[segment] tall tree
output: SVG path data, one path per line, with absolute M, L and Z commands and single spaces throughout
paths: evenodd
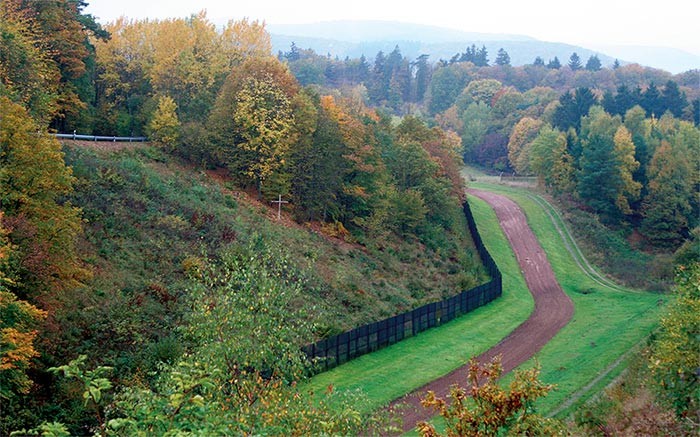
M 343 182 L 349 168 L 343 156 L 347 152 L 336 121 L 329 112 L 332 101 L 326 97 L 321 97 L 317 103 L 312 102 L 313 97 L 302 91 L 295 101 L 295 129 L 300 130 L 299 139 L 292 149 L 290 156 L 292 172 L 292 183 L 291 190 L 294 202 L 299 208 L 294 210 L 298 219 L 305 220 L 336 221 L 341 218 L 338 199 L 342 190 Z
M 529 149 L 530 144 L 537 136 L 542 124 L 540 120 L 528 117 L 524 117 L 514 126 L 509 139 L 508 146 L 508 156 L 511 167 L 515 169 L 519 174 L 530 174 Z
M 388 99 L 388 91 L 391 77 L 387 64 L 387 58 L 383 52 L 379 51 L 376 56 L 374 64 L 370 74 L 370 77 L 368 87 L 368 93 L 371 101 L 376 104 L 379 105 Z
M 421 54 L 414 63 L 415 71 L 415 100 L 418 102 L 423 102 L 431 79 L 431 69 L 428 61 L 429 55 L 425 54 Z
M 659 91 L 655 84 L 651 82 L 643 94 L 640 104 L 646 111 L 648 117 L 653 115 L 657 118 L 661 117 L 665 111 L 664 105 Z
M 586 70 L 595 72 L 600 70 L 602 66 L 601 62 L 597 55 L 591 55 L 587 61 L 585 68 Z
M 291 101 L 298 91 L 298 84 L 287 68 L 275 58 L 268 57 L 260 59 L 252 58 L 247 60 L 230 74 L 217 99 L 216 105 L 212 111 L 210 121 L 217 146 L 217 152 L 223 164 L 227 165 L 243 182 L 254 183 L 260 196 L 264 193 L 276 195 L 281 193 L 266 193 L 265 181 L 282 168 L 286 155 L 294 141 L 293 120 Z
M 497 53 L 497 56 L 495 62 L 496 65 L 501 66 L 510 65 L 510 57 L 508 53 L 502 48 L 500 48 Z
M 644 188 L 647 183 L 646 173 L 648 164 L 651 158 L 649 148 L 651 133 L 651 123 L 646 117 L 644 109 L 637 105 L 627 111 L 624 117 L 624 125 L 632 136 L 632 141 L 635 146 L 635 160 L 639 162 L 639 168 L 634 174 L 634 180 L 640 182 Z
M 580 58 L 577 54 L 576 52 L 573 52 L 569 59 L 569 60 L 568 64 L 567 64 L 572 71 L 577 71 L 583 68 L 582 67 L 582 66 Z
M 561 63 L 556 55 L 555 57 L 548 62 L 547 67 L 548 68 L 557 70 L 561 68 Z
M 428 108 L 431 114 L 436 114 L 444 111 L 454 104 L 456 97 L 461 93 L 469 79 L 467 72 L 458 64 L 448 66 L 439 68 L 433 73 L 429 88 Z
M 22 10 L 20 2 L 13 0 L 0 2 L 0 94 L 23 106 L 29 111 L 30 115 L 42 123 L 48 123 L 60 109 L 58 103 L 60 75 L 60 71 L 57 64 L 51 59 L 47 42 L 42 39 L 40 33 L 35 30 L 33 22 L 26 17 L 26 11 Z
M 617 222 L 620 218 L 620 211 L 617 205 L 618 196 L 622 186 L 622 181 L 620 177 L 619 163 L 615 157 L 614 146 L 614 136 L 620 124 L 619 118 L 613 118 L 599 107 L 593 107 L 587 116 L 583 117 L 581 129 L 582 152 L 579 164 L 580 168 L 577 177 L 577 191 L 582 201 L 596 212 L 601 214 L 604 220 L 610 222 Z
M 628 215 L 632 213 L 629 203 L 638 199 L 640 194 L 641 184 L 633 178 L 633 174 L 640 166 L 639 162 L 635 159 L 635 146 L 632 140 L 632 136 L 625 126 L 620 126 L 617 130 L 613 139 L 614 143 L 614 158 L 617 163 L 618 176 L 620 179 L 620 185 L 617 196 L 616 205 L 621 212 Z
M 150 140 L 169 148 L 173 148 L 178 140 L 179 136 L 180 123 L 177 114 L 177 105 L 171 97 L 167 96 L 158 96 L 158 105 L 153 115 L 146 128 L 146 132 Z
M 12 278 L 16 278 L 15 285 L 10 288 L 21 299 L 28 297 L 31 302 L 39 302 L 39 306 L 47 306 L 56 299 L 58 292 L 78 285 L 88 277 L 88 272 L 82 265 L 77 248 L 77 239 L 82 233 L 80 211 L 64 200 L 72 191 L 73 178 L 71 170 L 65 164 L 59 143 L 33 121 L 24 108 L 0 95 L 0 199 L 0 209 L 4 212 L 3 225 L 9 230 L 8 239 L 16 248 L 12 253 Z
M 559 102 L 559 106 L 556 108 L 552 118 L 552 123 L 558 128 L 564 132 L 573 126 L 577 131 L 580 129 L 581 117 L 587 115 L 591 107 L 597 103 L 597 99 L 590 89 L 585 87 L 581 87 L 572 92 L 568 92 L 560 97 Z
M 545 65 L 544 60 L 539 56 L 537 56 L 533 62 L 533 65 L 539 67 L 544 67 Z
M 684 109 L 688 104 L 685 94 L 679 90 L 678 84 L 674 80 L 669 80 L 666 84 L 661 94 L 664 109 L 671 112 L 675 117 L 680 118 L 683 114 Z
M 689 182 L 692 178 L 692 169 L 683 148 L 673 148 L 669 142 L 664 140 L 656 151 L 649 164 L 647 172 L 648 184 L 648 192 L 643 201 L 642 208 L 643 219 L 641 229 L 642 233 L 658 246 L 675 247 L 683 240 L 683 233 L 688 227 L 688 218 L 693 210 L 690 203 L 693 187 Z
M 92 80 L 95 54 L 91 40 L 108 38 L 109 34 L 103 30 L 91 15 L 81 12 L 87 3 L 81 0 L 28 1 L 15 0 L 6 1 L 19 3 L 32 24 L 33 29 L 37 32 L 44 48 L 57 66 L 60 72 L 58 111 L 52 125 L 58 129 L 64 131 L 76 128 L 91 129 L 92 122 L 89 118 L 89 109 L 94 99 L 94 87 Z

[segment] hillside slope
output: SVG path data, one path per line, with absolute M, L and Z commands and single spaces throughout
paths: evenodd
M 72 202 L 81 207 L 86 221 L 86 251 L 95 254 L 88 259 L 97 273 L 92 285 L 102 295 L 110 296 L 107 305 L 90 307 L 80 316 L 86 320 L 104 316 L 104 325 L 96 327 L 90 335 L 108 341 L 111 331 L 128 331 L 113 340 L 126 342 L 130 336 L 132 345 L 114 344 L 115 351 L 127 352 L 138 342 L 153 348 L 170 336 L 171 327 L 177 324 L 179 298 L 185 293 L 186 275 L 222 253 L 256 245 L 279 247 L 291 261 L 289 273 L 303 277 L 307 295 L 299 305 L 306 306 L 317 325 L 317 335 L 321 336 L 380 319 L 447 296 L 480 283 L 486 277 L 466 231 L 449 239 L 452 247 L 432 250 L 413 240 L 393 240 L 383 247 L 367 247 L 324 234 L 319 224 L 299 224 L 285 217 L 278 222 L 276 207 L 259 202 L 226 181 L 225 172 L 199 172 L 152 147 L 111 150 L 69 145 L 65 147 L 67 161 L 78 178 Z M 152 324 L 142 323 L 144 317 L 153 320 Z M 153 359 L 144 351 L 144 359 Z

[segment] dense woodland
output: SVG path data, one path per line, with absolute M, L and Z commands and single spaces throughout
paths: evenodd
M 243 19 L 218 28 L 202 13 L 179 19 L 132 21 L 124 18 L 104 25 L 83 13 L 83 0 L 30 1 L 5 0 L 0 11 L 0 435 L 24 428 L 29 434 L 161 434 L 169 432 L 292 434 L 351 434 L 387 426 L 383 418 L 357 414 L 362 396 L 331 393 L 319 402 L 295 389 L 309 367 L 298 347 L 307 341 L 407 309 L 485 279 L 466 235 L 460 204 L 466 199 L 460 171 L 462 159 L 499 171 L 538 176 L 544 188 L 592 213 L 602 224 L 634 230 L 651 250 L 673 250 L 690 240 L 699 218 L 700 102 L 697 70 L 676 76 L 636 65 L 602 67 L 595 56 L 584 62 L 574 53 L 568 63 L 538 58 L 529 66 L 511 67 L 508 54 L 501 49 L 492 64 L 485 49 L 472 46 L 448 60 L 404 59 L 399 49 L 367 58 L 338 60 L 296 47 L 274 56 L 263 24 Z M 411 275 L 408 286 L 377 294 L 359 281 L 381 268 L 376 265 L 346 281 L 336 273 L 314 273 L 309 266 L 320 259 L 316 249 L 296 249 L 248 209 L 233 191 L 261 201 L 287 198 L 286 214 L 327 238 L 361 249 L 355 253 L 390 264 L 415 259 L 451 273 L 440 290 Z M 117 135 L 147 135 L 157 147 L 116 157 L 60 145 L 50 134 L 57 131 Z M 227 183 L 215 192 L 199 180 L 179 180 L 171 164 L 221 175 Z M 686 393 L 674 401 L 679 415 L 697 409 Z M 684 249 L 686 266 L 694 263 L 693 250 Z M 385 278 L 377 278 L 378 287 L 392 288 Z M 401 251 L 408 242 L 419 256 Z M 692 288 L 684 297 L 698 303 Z

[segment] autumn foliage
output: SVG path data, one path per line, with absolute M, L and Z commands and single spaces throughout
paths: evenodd
M 547 419 L 534 412 L 534 402 L 545 395 L 555 387 L 539 381 L 539 367 L 517 372 L 507 390 L 500 387 L 497 380 L 503 375 L 499 356 L 487 364 L 482 366 L 473 358 L 469 361 L 468 387 L 453 386 L 450 391 L 450 401 L 436 397 L 432 391 L 421 401 L 424 407 L 433 409 L 446 421 L 446 435 L 451 437 L 466 436 L 494 436 L 506 432 L 511 435 L 550 435 L 563 434 L 559 423 L 551 419 Z M 419 433 L 426 437 L 436 437 L 441 435 L 432 424 L 424 422 L 418 424 Z

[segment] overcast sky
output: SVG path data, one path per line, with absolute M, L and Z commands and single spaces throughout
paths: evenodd
M 522 34 L 546 41 L 563 42 L 582 46 L 607 44 L 614 45 L 637 45 L 674 47 L 700 55 L 700 2 L 692 0 L 580 0 L 575 2 L 562 0 L 351 0 L 342 2 L 330 0 L 88 0 L 89 4 L 85 11 L 94 15 L 104 24 L 123 15 L 130 18 L 158 18 L 183 17 L 205 9 L 210 20 L 219 22 L 246 17 L 276 24 L 294 24 L 343 19 L 362 20 L 388 20 L 439 26 L 474 32 Z

